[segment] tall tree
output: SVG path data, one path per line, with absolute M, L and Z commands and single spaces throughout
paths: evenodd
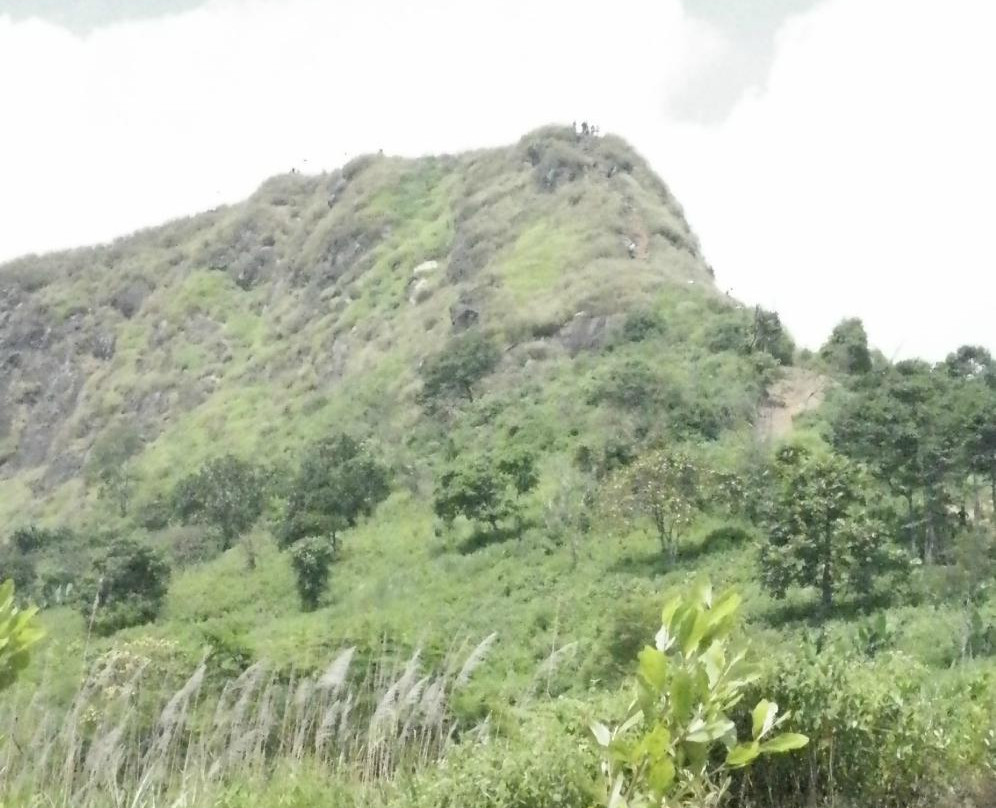
M 652 520 L 662 551 L 672 562 L 676 560 L 678 542 L 685 529 L 692 523 L 698 502 L 698 490 L 701 471 L 684 453 L 658 450 L 645 454 L 619 473 L 609 490 L 610 508 L 625 516 L 645 516 Z
M 959 434 L 959 443 L 963 462 L 968 473 L 988 481 L 993 509 L 996 513 L 996 363 L 988 351 L 980 346 L 963 346 L 947 357 L 943 366 L 952 380 L 953 398 L 951 408 Z M 976 517 L 981 517 L 981 508 L 976 502 Z
M 887 572 L 904 569 L 908 557 L 893 544 L 882 521 L 876 517 L 876 509 L 866 498 L 871 482 L 864 478 L 860 468 L 840 455 L 815 453 L 797 445 L 780 450 L 772 470 L 772 486 L 764 513 L 768 537 L 760 556 L 762 582 L 777 597 L 783 597 L 790 585 L 817 588 L 824 609 L 829 610 L 838 594 L 846 589 L 859 594 L 869 594 L 874 578 Z
M 218 529 L 223 550 L 229 549 L 237 539 L 254 525 L 264 509 L 267 485 L 265 471 L 252 463 L 230 454 L 209 461 L 196 473 L 182 480 L 174 491 L 174 507 L 181 521 L 206 523 Z M 250 566 L 254 558 L 250 553 Z
M 835 368 L 847 374 L 863 374 L 871 371 L 872 365 L 867 336 L 862 321 L 856 317 L 844 320 L 835 327 L 827 341 L 820 349 L 820 355 Z
M 368 447 L 347 435 L 340 434 L 319 442 L 307 451 L 291 487 L 285 518 L 277 536 L 281 545 L 288 547 L 303 539 L 318 536 L 328 538 L 333 551 L 338 549 L 339 533 L 356 525 L 360 518 L 368 515 L 390 493 L 390 477 L 388 469 L 375 458 Z
M 941 550 L 950 527 L 947 507 L 950 501 L 948 487 L 952 473 L 956 471 L 962 437 L 952 405 L 950 378 L 921 360 L 908 360 L 864 378 L 835 418 L 832 429 L 835 448 L 854 459 L 863 462 L 896 494 L 906 500 L 908 537 L 912 549 L 928 562 Z
M 502 453 L 487 452 L 468 458 L 460 458 L 444 471 L 440 478 L 434 500 L 435 514 L 448 523 L 460 515 L 473 522 L 485 523 L 493 534 L 497 534 L 501 522 L 515 521 L 517 529 L 521 529 L 522 496 L 533 489 L 538 481 L 534 455 L 529 452 L 509 450 Z

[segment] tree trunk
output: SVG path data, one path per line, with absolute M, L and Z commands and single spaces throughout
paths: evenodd
M 907 502 L 907 530 L 909 535 L 910 547 L 910 552 L 913 557 L 917 557 L 917 532 L 914 520 L 914 500 L 912 490 L 904 494 Z
M 821 601 L 824 613 L 829 613 L 832 607 L 833 593 L 832 558 L 832 539 L 828 531 L 824 539 L 824 556 L 821 580 Z

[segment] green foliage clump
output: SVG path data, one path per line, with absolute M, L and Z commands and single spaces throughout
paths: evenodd
M 106 431 L 94 445 L 87 463 L 86 474 L 90 481 L 97 483 L 100 498 L 112 502 L 121 517 L 126 516 L 137 484 L 137 474 L 130 461 L 142 449 L 143 443 L 139 432 L 129 425 L 118 425 Z
M 764 309 L 759 306 L 755 308 L 753 323 L 749 331 L 746 346 L 748 353 L 759 352 L 767 353 L 781 365 L 791 365 L 794 357 L 795 347 L 793 341 L 782 325 L 778 314 Z
M 740 740 L 731 713 L 743 699 L 747 688 L 761 676 L 759 667 L 747 660 L 747 648 L 733 642 L 732 634 L 741 599 L 733 590 L 714 599 L 710 583 L 697 584 L 688 595 L 672 598 L 663 609 L 661 627 L 652 646 L 648 646 L 639 654 L 638 693 L 630 706 L 626 720 L 614 729 L 596 722 L 591 729 L 603 756 L 604 804 L 610 808 L 637 807 L 656 805 L 699 807 L 720 805 L 729 786 L 731 771 L 750 765 L 760 756 L 787 752 L 806 746 L 808 737 L 795 733 L 770 734 L 790 716 L 778 716 L 778 704 L 761 698 L 751 712 L 751 730 L 749 740 Z
M 16 529 L 10 536 L 7 545 L 0 545 L 0 573 L 5 578 L 11 579 L 22 594 L 28 594 L 43 604 L 62 601 L 66 588 L 77 581 L 83 561 L 83 553 L 78 536 L 66 527 L 47 528 L 33 523 Z
M 473 330 L 452 338 L 442 351 L 426 360 L 420 370 L 423 385 L 419 399 L 430 406 L 452 398 L 463 398 L 474 401 L 474 386 L 496 368 L 501 356 L 500 348 L 490 337 L 478 330 Z
M 18 675 L 28 664 L 30 649 L 44 636 L 44 632 L 39 626 L 35 616 L 38 609 L 33 608 L 23 609 L 19 608 L 15 600 L 15 584 L 9 580 L 0 585 L 0 692 L 12 685 Z
M 294 543 L 288 550 L 295 575 L 296 584 L 303 608 L 310 610 L 317 608 L 321 597 L 327 587 L 330 574 L 330 566 L 335 556 L 335 549 L 329 536 L 309 536 Z
M 783 597 L 790 585 L 817 588 L 823 607 L 829 609 L 840 592 L 846 590 L 859 594 L 871 594 L 874 579 L 886 573 L 907 571 L 909 557 L 895 545 L 868 496 L 869 486 L 860 469 L 845 458 L 832 454 L 819 455 L 801 446 L 789 446 L 779 452 L 773 467 L 773 481 L 765 516 L 769 537 L 760 554 L 761 576 L 764 583 L 777 597 Z
M 100 551 L 78 589 L 76 597 L 79 610 L 98 634 L 110 634 L 120 629 L 152 621 L 159 614 L 166 594 L 170 576 L 169 565 L 158 551 L 131 538 L 120 537 L 112 540 Z
M 209 461 L 197 472 L 180 481 L 173 492 L 173 509 L 184 523 L 205 523 L 216 528 L 220 533 L 222 550 L 228 550 L 240 536 L 250 529 L 260 516 L 264 507 L 268 481 L 265 472 L 253 463 L 229 454 Z
M 684 531 L 692 523 L 699 500 L 699 485 L 702 472 L 685 453 L 657 450 L 645 454 L 618 474 L 608 490 L 610 508 L 620 515 L 648 517 L 652 520 L 662 552 L 673 563 L 676 559 L 679 539 Z
M 813 739 L 807 750 L 799 757 L 765 760 L 751 771 L 753 791 L 778 795 L 783 804 L 863 804 L 892 808 L 936 804 L 954 789 L 965 786 L 965 772 L 985 770 L 996 721 L 993 686 L 985 675 L 969 674 L 944 685 L 935 673 L 904 654 L 889 652 L 865 660 L 836 643 L 815 654 L 813 647 L 777 658 L 758 687 L 793 706 L 793 723 Z
M 390 472 L 372 453 L 369 447 L 346 434 L 339 434 L 316 443 L 307 451 L 291 484 L 285 517 L 278 533 L 280 544 L 286 548 L 305 538 L 326 537 L 334 550 L 338 549 L 339 533 L 355 526 L 360 518 L 369 514 L 390 492 Z
M 835 327 L 827 341 L 820 349 L 820 356 L 829 363 L 832 368 L 847 374 L 861 374 L 869 372 L 872 368 L 872 360 L 868 345 L 868 339 L 862 321 L 856 317 L 844 320 Z
M 539 480 L 533 453 L 522 451 L 508 451 L 502 454 L 485 453 L 467 458 L 460 458 L 441 475 L 434 500 L 435 514 L 449 524 L 460 515 L 472 522 L 486 523 L 492 536 L 497 535 L 502 522 L 514 521 L 517 529 L 521 520 L 521 496 L 534 488 Z
M 469 739 L 455 746 L 438 765 L 417 776 L 402 804 L 416 808 L 548 808 L 555 806 L 590 806 L 595 793 L 594 782 L 595 761 L 589 746 L 576 734 L 582 724 L 578 717 L 571 715 L 562 717 L 551 710 L 542 708 L 515 728 L 511 736 L 480 741 Z

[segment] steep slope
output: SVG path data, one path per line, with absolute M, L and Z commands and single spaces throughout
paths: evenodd
M 128 446 L 146 498 L 219 447 L 271 456 L 345 420 L 364 420 L 395 437 L 407 434 L 419 414 L 412 404 L 416 367 L 452 334 L 473 325 L 500 333 L 507 349 L 504 372 L 538 360 L 603 347 L 626 313 L 666 293 L 697 304 L 721 304 L 679 205 L 639 157 L 617 138 L 580 138 L 569 130 L 549 129 L 529 135 L 512 148 L 412 160 L 369 155 L 323 177 L 288 175 L 269 180 L 250 200 L 137 234 L 109 245 L 14 261 L 0 270 L 0 515 L 10 519 L 79 511 L 93 496 L 84 473 L 96 447 Z

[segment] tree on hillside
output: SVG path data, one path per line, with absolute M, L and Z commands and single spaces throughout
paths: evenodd
M 693 521 L 698 502 L 698 486 L 702 470 L 683 453 L 658 450 L 644 455 L 620 472 L 609 489 L 610 509 L 629 517 L 638 516 L 652 519 L 662 551 L 673 563 L 676 559 L 678 543 L 683 533 Z
M 289 548 L 291 563 L 295 576 L 296 586 L 304 609 L 310 611 L 318 607 L 321 596 L 327 588 L 330 575 L 330 567 L 335 555 L 335 548 L 328 536 L 312 536 L 300 540 Z
M 473 330 L 452 338 L 442 351 L 426 360 L 420 370 L 423 386 L 419 397 L 422 402 L 430 405 L 447 398 L 465 398 L 470 401 L 474 401 L 474 386 L 482 379 L 493 371 L 499 362 L 501 354 L 499 347 L 494 341 L 479 330 Z
M 45 588 L 53 583 L 60 583 L 74 560 L 75 553 L 65 551 L 73 538 L 73 533 L 65 528 L 47 528 L 32 524 L 23 526 L 13 531 L 6 545 L 0 545 L 0 580 L 10 578 L 20 592 L 33 594 L 37 598 L 46 596 Z
M 864 463 L 906 503 L 908 539 L 912 550 L 926 562 L 945 556 L 957 525 L 950 512 L 958 509 L 958 499 L 971 472 L 988 476 L 985 469 L 991 456 L 991 443 L 991 390 L 983 375 L 958 376 L 947 363 L 934 367 L 920 360 L 907 360 L 861 379 L 832 422 L 832 438 L 835 448 L 852 458 Z
M 844 320 L 835 327 L 827 341 L 820 349 L 820 355 L 835 369 L 848 374 L 863 374 L 869 372 L 872 368 L 871 354 L 868 347 L 868 340 L 862 321 L 856 317 Z
M 946 358 L 944 365 L 953 387 L 951 409 L 954 413 L 962 462 L 969 473 L 988 482 L 993 510 L 996 514 L 996 363 L 986 349 L 978 346 L 964 346 Z M 977 498 L 975 510 L 977 519 L 982 516 Z M 975 486 L 977 496 L 979 486 Z
M 222 551 L 231 548 L 237 539 L 251 529 L 261 514 L 265 505 L 267 486 L 267 479 L 264 470 L 252 463 L 230 454 L 209 461 L 197 472 L 180 481 L 172 494 L 175 513 L 184 523 L 202 523 L 214 526 L 220 533 Z M 250 551 L 249 558 L 250 567 L 254 565 L 254 556 Z
M 492 535 L 497 535 L 501 522 L 514 522 L 516 531 L 521 529 L 522 496 L 533 489 L 538 481 L 534 454 L 523 451 L 507 451 L 500 454 L 486 453 L 469 458 L 460 458 L 442 474 L 435 494 L 434 507 L 435 514 L 449 524 L 460 515 L 473 522 L 486 524 Z
M 143 444 L 140 434 L 130 425 L 118 425 L 109 429 L 94 445 L 87 462 L 86 473 L 90 480 L 97 483 L 100 498 L 111 502 L 116 508 L 120 516 L 126 517 L 138 477 L 130 462 L 131 458 L 141 450 Z
M 782 365 L 791 365 L 793 360 L 795 347 L 793 342 L 783 327 L 777 313 L 769 311 L 757 306 L 754 312 L 753 322 L 747 336 L 746 349 L 748 353 L 759 352 L 766 352 Z
M 339 533 L 356 525 L 360 518 L 368 515 L 390 493 L 390 477 L 388 469 L 375 458 L 367 446 L 344 434 L 340 434 L 319 442 L 307 452 L 292 483 L 284 520 L 278 532 L 278 541 L 286 548 L 308 537 L 327 537 L 334 552 L 338 549 Z
M 170 575 L 169 565 L 159 552 L 131 538 L 115 538 L 98 554 L 80 585 L 77 595 L 77 607 L 97 633 L 108 635 L 120 629 L 154 620 L 159 613 L 166 594 Z
M 893 544 L 885 525 L 877 516 L 877 510 L 868 500 L 867 493 L 871 484 L 856 465 L 837 454 L 818 454 L 796 445 L 779 451 L 772 470 L 772 486 L 763 516 L 769 536 L 760 554 L 762 582 L 777 597 L 783 597 L 790 586 L 816 587 L 824 609 L 829 610 L 840 591 L 850 591 L 860 595 L 869 595 L 874 578 L 883 574 L 905 569 L 909 558 Z

